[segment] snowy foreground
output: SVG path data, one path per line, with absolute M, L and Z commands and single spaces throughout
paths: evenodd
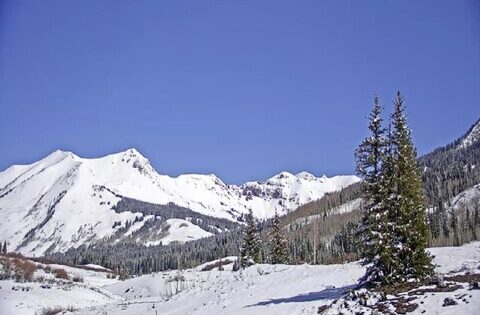
M 307 265 L 288 266 L 284 265 L 256 265 L 240 272 L 231 272 L 231 264 L 223 266 L 224 270 L 201 271 L 207 264 L 192 269 L 151 274 L 123 281 L 107 278 L 108 272 L 90 271 L 68 267 L 64 267 L 72 279 L 74 275 L 83 277 L 83 283 L 65 282 L 55 282 L 47 288 L 43 282 L 16 283 L 11 280 L 0 281 L 0 314 L 40 314 L 48 308 L 61 307 L 65 310 L 70 309 L 75 314 L 317 314 L 323 305 L 330 305 L 323 314 L 354 314 L 359 311 L 369 315 L 372 311 L 344 298 L 347 291 L 355 287 L 357 280 L 364 272 L 364 268 L 357 263 L 348 264 L 315 266 Z M 400 298 L 419 305 L 411 314 L 480 314 L 480 290 L 470 290 L 468 283 L 457 282 L 456 289 L 450 292 L 428 292 L 429 287 L 422 287 L 428 291 L 420 295 L 404 293 Z M 432 249 L 439 272 L 444 275 L 480 274 L 480 241 L 459 247 L 437 248 Z M 457 305 L 443 306 L 445 298 L 451 298 Z M 366 303 L 376 303 L 372 300 Z

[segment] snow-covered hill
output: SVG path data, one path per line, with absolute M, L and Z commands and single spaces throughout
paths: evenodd
M 239 186 L 226 184 L 213 174 L 207 175 L 190 174 L 173 177 L 157 174 L 147 159 L 134 149 L 94 159 L 81 158 L 70 152 L 56 151 L 45 158 L 30 165 L 13 166 L 0 173 L 0 240 L 8 240 L 10 248 L 29 254 L 42 254 L 48 250 L 64 250 L 98 239 L 113 235 L 115 231 L 144 216 L 141 212 L 135 213 L 129 211 L 117 212 L 112 209 L 122 198 L 126 197 L 162 205 L 172 203 L 205 215 L 235 221 L 251 209 L 257 218 L 271 218 L 277 210 L 281 215 L 307 202 L 320 198 L 327 192 L 338 190 L 360 180 L 355 176 L 317 177 L 305 172 L 294 175 L 284 171 L 263 182 L 249 182 Z M 192 239 L 208 235 L 207 231 L 201 231 L 193 224 L 183 225 L 183 239 L 193 235 Z M 149 241 L 159 244 L 162 238 Z M 169 235 L 179 234 L 171 229 Z
M 462 140 L 459 145 L 460 148 L 465 148 L 480 140 L 480 119 L 475 125 L 471 127 L 471 128 L 464 138 Z
M 457 213 L 462 210 L 471 209 L 472 216 L 476 208 L 480 206 L 480 184 L 478 184 L 464 191 L 453 198 L 450 202 L 450 206 L 447 207 L 447 213 Z
M 43 309 L 76 309 L 73 314 L 210 314 L 320 314 L 319 310 L 324 310 L 323 314 L 375 314 L 372 308 L 379 301 L 368 301 L 369 307 L 363 307 L 359 298 L 353 301 L 344 299 L 348 291 L 356 286 L 365 269 L 359 262 L 327 265 L 255 265 L 241 271 L 231 272 L 231 265 L 225 265 L 223 272 L 215 268 L 209 271 L 201 271 L 201 267 L 179 271 L 170 271 L 145 275 L 123 281 L 108 277 L 109 272 L 93 272 L 75 268 L 50 265 L 53 269 L 64 268 L 70 277 L 82 277 L 83 283 L 51 279 L 51 274 L 44 272 L 46 266 L 38 269 L 33 278 L 44 276 L 50 283 L 46 286 L 41 282 L 16 283 L 11 280 L 0 280 L 0 313 L 5 315 L 16 314 L 20 315 L 37 314 Z M 480 241 L 457 247 L 431 248 L 438 274 L 446 279 L 443 287 L 428 286 L 394 296 L 388 295 L 382 303 L 391 307 L 400 303 L 415 304 L 412 314 L 477 314 L 480 307 L 480 290 L 469 290 L 468 279 L 478 278 L 480 265 Z M 446 299 L 452 299 L 456 304 L 443 306 Z M 384 308 L 390 314 L 397 314 L 394 309 Z M 233 256 L 225 259 L 232 260 Z

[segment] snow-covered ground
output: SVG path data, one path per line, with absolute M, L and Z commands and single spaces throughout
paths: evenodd
M 46 309 L 60 307 L 66 309 L 70 307 L 74 309 L 117 301 L 119 303 L 123 301 L 122 297 L 118 296 L 107 290 L 102 289 L 102 287 L 114 284 L 120 280 L 112 277 L 109 269 L 94 265 L 89 265 L 84 267 L 93 268 L 104 271 L 97 271 L 54 264 L 48 264 L 34 263 L 38 268 L 34 275 L 35 282 L 15 282 L 9 279 L 0 281 L 0 314 L 4 315 L 9 314 L 41 314 Z M 52 272 L 46 272 L 46 266 L 53 271 L 57 269 L 62 269 L 66 271 L 70 279 L 77 278 L 76 282 L 69 280 L 57 279 Z
M 20 284 L 7 280 L 0 281 L 0 314 L 33 314 L 43 307 L 64 306 L 72 306 L 79 308 L 74 314 L 282 314 L 316 314 L 321 305 L 331 305 L 337 299 L 342 297 L 346 291 L 354 287 L 358 279 L 364 272 L 364 267 L 355 263 L 332 265 L 298 265 L 294 266 L 261 264 L 252 266 L 242 271 L 231 272 L 231 264 L 223 267 L 223 271 L 216 269 L 208 271 L 201 271 L 207 264 L 192 269 L 181 271 L 172 271 L 150 274 L 122 281 L 106 278 L 108 273 L 91 271 L 67 267 L 67 272 L 81 274 L 84 279 L 84 283 L 66 283 L 56 284 L 50 289 L 41 288 L 39 283 L 28 283 Z M 442 292 L 428 293 L 417 298 L 418 308 L 411 314 L 477 314 L 480 309 L 480 290 L 468 290 L 468 284 L 452 292 Z M 480 274 L 480 241 L 455 248 L 449 247 L 431 249 L 440 273 L 453 275 L 471 273 Z M 454 299 L 458 304 L 451 306 L 442 306 L 446 297 Z M 325 314 L 339 314 L 340 308 L 333 307 Z M 30 291 L 12 290 L 12 287 L 30 287 Z M 232 256 L 223 260 L 233 260 Z

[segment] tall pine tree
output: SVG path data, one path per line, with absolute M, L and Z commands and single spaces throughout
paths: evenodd
M 246 267 L 252 262 L 257 263 L 261 262 L 261 243 L 257 229 L 257 225 L 252 213 L 252 210 L 250 210 L 246 217 L 246 226 L 243 233 L 243 241 L 242 245 L 240 249 L 240 264 L 242 268 Z
M 383 167 L 387 142 L 381 116 L 382 110 L 380 103 L 379 97 L 375 95 L 373 109 L 369 116 L 369 125 L 370 135 L 364 139 L 355 152 L 357 174 L 364 180 L 364 198 L 366 202 L 364 214 L 362 219 L 361 238 L 360 254 L 368 263 L 372 263 L 367 272 L 367 279 L 375 281 L 386 272 L 384 264 L 385 260 L 385 252 L 388 247 L 386 244 L 387 240 L 385 236 L 386 230 L 386 211 L 383 201 L 385 196 L 382 189 Z
M 431 256 L 425 251 L 428 239 L 428 226 L 426 222 L 426 217 L 423 193 L 420 176 L 418 172 L 416 151 L 411 138 L 411 133 L 406 120 L 404 103 L 401 94 L 397 92 L 394 105 L 394 111 L 392 115 L 392 122 L 391 147 L 389 151 L 392 173 L 390 177 L 387 201 L 389 205 L 389 221 L 394 253 L 396 258 L 395 275 L 396 280 L 403 281 L 411 279 L 424 280 L 433 274 L 434 269 L 431 260 Z
M 270 240 L 271 264 L 285 264 L 289 262 L 288 245 L 288 241 L 284 236 L 281 229 L 279 216 L 276 212 L 273 219 L 273 223 L 272 228 L 270 232 Z

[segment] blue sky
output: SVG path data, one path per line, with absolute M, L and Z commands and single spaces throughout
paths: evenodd
M 480 115 L 480 1 L 470 1 L 138 1 L 41 1 L 3 0 L 0 6 L 0 170 L 12 164 L 31 163 L 58 148 L 72 151 L 83 157 L 95 157 L 134 147 L 147 156 L 159 173 L 174 175 L 187 172 L 214 173 L 230 183 L 266 178 L 283 169 L 294 173 L 304 170 L 320 175 L 349 174 L 354 172 L 353 150 L 366 134 L 366 116 L 370 109 L 374 93 L 378 93 L 386 107 L 390 108 L 396 89 L 405 95 L 409 120 L 419 152 L 425 153 L 460 136 Z

